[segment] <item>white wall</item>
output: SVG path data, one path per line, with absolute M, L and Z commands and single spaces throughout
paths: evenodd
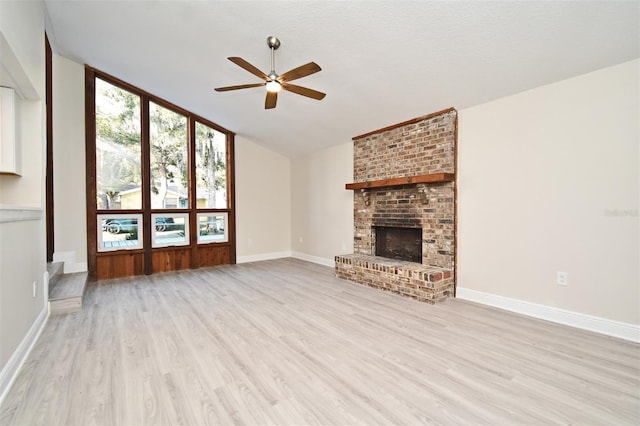
M 2 58 L 3 71 L 11 75 L 10 79 L 18 83 L 17 91 L 28 99 L 22 99 L 20 109 L 19 140 L 22 145 L 22 176 L 0 176 L 0 398 L 2 398 L 46 318 L 47 311 L 45 294 L 46 248 L 44 213 L 44 155 L 46 147 L 45 104 L 44 6 L 42 2 L 34 1 L 10 2 L 0 1 L 0 30 L 3 41 L 8 45 L 3 47 Z M 36 286 L 36 295 L 33 297 L 33 282 Z M 11 57 L 11 63 L 4 63 Z
M 9 45 L 1 53 L 2 65 L 1 84 L 16 89 L 17 101 L 16 115 L 18 123 L 16 132 L 22 159 L 21 176 L 0 176 L 0 204 L 39 207 L 43 205 L 44 172 L 43 163 L 46 146 L 43 142 L 46 133 L 44 104 L 45 96 L 44 17 L 44 9 L 42 2 L 13 2 L 1 1 L 0 6 L 0 29 L 3 39 Z
M 23 217 L 18 220 L 5 221 L 0 219 L 0 254 L 2 258 L 0 265 L 0 365 L 3 369 L 16 351 L 41 312 L 46 310 L 46 301 L 48 297 L 44 298 L 43 274 L 46 269 L 45 236 L 42 226 L 42 213 L 38 211 L 28 215 L 37 218 L 33 220 L 27 220 Z M 32 283 L 36 281 L 36 297 L 33 297 Z M 8 216 L 6 210 L 2 216 Z
M 43 1 L 0 1 L 0 30 L 10 45 L 12 51 L 19 62 L 22 70 L 34 90 L 30 92 L 44 100 L 45 86 L 45 80 L 44 25 L 44 8 Z M 7 52 L 2 52 L 3 56 Z
M 54 196 L 55 212 L 54 217 L 55 259 L 65 260 L 65 273 L 86 269 L 87 256 L 86 203 L 84 97 L 84 66 L 60 56 L 53 54 L 53 123 L 54 145 L 53 149 L 54 169 Z
M 345 190 L 345 184 L 353 181 L 353 143 L 349 142 L 344 144 L 325 149 L 303 157 L 292 159 L 291 195 L 292 199 L 291 244 L 293 254 L 298 257 L 333 266 L 335 255 L 353 253 L 353 191 Z
M 236 136 L 235 143 L 236 189 L 236 212 L 237 262 L 242 262 L 289 256 L 290 250 L 291 196 L 290 192 L 291 166 L 288 158 L 267 149 L 245 138 Z
M 459 111 L 458 266 L 458 287 L 475 291 L 562 309 L 636 325 L 640 323 L 639 232 L 638 206 L 639 186 L 639 61 L 637 60 Z M 559 286 L 556 282 L 556 271 L 568 272 L 568 286 Z

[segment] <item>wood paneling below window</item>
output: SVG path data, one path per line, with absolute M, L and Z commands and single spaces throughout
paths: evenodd
M 184 248 L 176 248 L 157 250 L 152 250 L 152 259 L 153 273 L 173 271 L 190 268 L 191 254 L 191 250 L 188 246 Z
M 197 253 L 197 266 L 202 267 L 225 264 L 236 263 L 231 261 L 231 251 L 232 249 L 230 245 L 210 245 L 208 246 L 199 246 Z
M 109 279 L 144 274 L 144 254 L 141 250 L 134 252 L 123 252 L 103 254 L 97 255 L 96 262 L 96 279 Z

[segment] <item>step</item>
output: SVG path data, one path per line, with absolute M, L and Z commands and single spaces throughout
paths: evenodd
M 50 262 L 46 264 L 49 277 L 49 283 L 48 281 L 49 291 L 50 297 L 58 281 L 63 274 L 64 264 L 63 262 Z
M 50 306 L 50 315 L 56 315 L 76 312 L 81 310 L 82 306 L 82 301 L 88 278 L 88 272 L 78 272 L 80 273 L 63 274 L 58 280 L 53 290 L 50 294 L 49 300 Z

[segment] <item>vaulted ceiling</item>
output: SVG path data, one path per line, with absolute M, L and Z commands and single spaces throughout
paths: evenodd
M 618 2 L 512 1 L 295 1 L 139 1 L 47 0 L 47 28 L 55 53 L 83 64 L 91 65 L 207 118 L 245 138 L 292 157 L 350 141 L 353 136 L 450 107 L 461 109 L 640 57 L 640 7 L 637 1 Z M 283 42 L 276 54 L 276 70 L 281 73 L 313 60 L 322 67 L 322 71 L 296 81 L 300 85 L 327 93 L 325 100 L 317 101 L 287 92 L 280 93 L 276 109 L 264 110 L 265 91 L 262 87 L 223 93 L 214 92 L 215 87 L 260 82 L 256 77 L 226 59 L 238 55 L 267 73 L 270 69 L 270 53 L 265 39 L 272 34 Z

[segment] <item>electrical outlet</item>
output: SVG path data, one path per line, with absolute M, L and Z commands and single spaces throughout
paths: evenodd
M 253 238 L 248 238 L 248 242 L 247 240 L 249 246 L 251 246 L 253 242 L 252 239 Z
M 568 274 L 565 272 L 557 272 L 557 284 L 561 286 L 567 286 L 568 284 Z
M 35 280 L 32 284 L 32 290 L 33 298 L 35 298 L 37 293 L 37 283 Z
M 299 243 L 302 244 L 303 243 L 303 239 L 301 235 L 299 238 Z

